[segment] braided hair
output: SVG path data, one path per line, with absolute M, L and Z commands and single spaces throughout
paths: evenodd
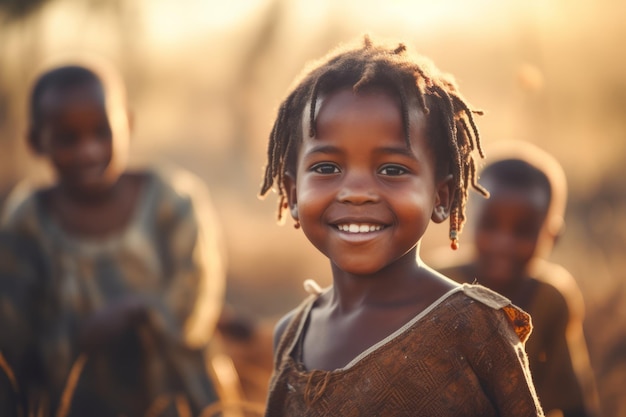
M 392 47 L 382 44 L 374 44 L 369 36 L 365 36 L 362 45 L 354 47 L 345 46 L 333 51 L 307 71 L 280 106 L 270 135 L 264 179 L 260 191 L 260 196 L 265 196 L 274 185 L 279 195 L 278 219 L 282 219 L 282 214 L 287 205 L 284 184 L 285 175 L 296 167 L 298 150 L 302 141 L 303 116 L 309 118 L 309 130 L 307 134 L 313 138 L 316 134 L 316 107 L 319 96 L 349 86 L 356 92 L 366 87 L 381 86 L 399 97 L 405 140 L 409 147 L 409 113 L 411 100 L 416 98 L 420 109 L 428 119 L 430 145 L 434 151 L 438 175 L 452 173 L 454 193 L 450 217 L 450 235 L 452 249 L 456 249 L 458 236 L 465 222 L 465 207 L 470 186 L 484 196 L 488 196 L 488 192 L 477 183 L 476 164 L 472 151 L 477 150 L 480 156 L 484 157 L 474 115 L 481 115 L 483 111 L 472 109 L 460 94 L 452 77 L 439 71 L 430 61 L 423 57 L 409 54 L 405 45 L 401 43 Z M 304 111 L 309 102 L 310 110 L 305 116 Z

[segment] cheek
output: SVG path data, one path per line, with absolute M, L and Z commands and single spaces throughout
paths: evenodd
M 321 217 L 328 202 L 328 196 L 323 193 L 318 189 L 303 187 L 298 189 L 297 196 L 297 212 L 299 220 L 303 225 L 313 221 L 320 217 Z
M 52 148 L 47 151 L 46 154 L 52 161 L 56 165 L 63 166 L 72 163 L 73 160 L 76 159 L 76 152 L 71 149 L 59 148 Z
M 495 242 L 494 235 L 488 231 L 478 228 L 474 233 L 474 241 L 476 248 L 479 253 L 483 253 L 490 252 L 493 242 Z
M 298 207 L 307 206 L 317 206 L 334 198 L 337 186 L 335 181 L 329 178 L 320 179 L 319 177 L 315 178 L 314 176 L 303 173 L 299 173 L 296 186 L 296 191 Z
M 114 153 L 113 150 L 113 143 L 110 141 L 104 141 L 101 146 L 101 151 L 104 158 L 110 159 L 112 158 Z M 119 149 L 117 153 L 121 153 L 123 149 Z
M 537 242 L 536 238 L 526 238 L 522 239 L 519 239 L 517 243 L 517 251 L 518 256 L 521 260 L 526 261 L 530 260 L 534 254 L 536 250 L 537 246 L 536 242 Z
M 426 192 L 412 192 L 413 188 L 406 188 L 393 191 L 393 198 L 387 198 L 386 201 L 393 205 L 393 209 L 398 216 L 406 219 L 406 221 L 411 221 L 415 222 L 416 220 L 429 222 L 432 215 L 435 202 L 434 196 Z

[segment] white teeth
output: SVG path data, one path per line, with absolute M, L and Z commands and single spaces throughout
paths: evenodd
M 346 232 L 353 233 L 365 233 L 377 231 L 382 229 L 383 227 L 382 225 L 362 224 L 341 224 L 337 226 L 339 230 Z

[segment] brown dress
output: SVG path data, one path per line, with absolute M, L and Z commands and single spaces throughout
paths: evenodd
M 543 416 L 531 380 L 523 344 L 531 331 L 530 319 L 527 314 L 510 304 L 509 300 L 481 286 L 466 284 L 453 289 L 393 334 L 368 349 L 343 368 L 332 371 L 306 370 L 297 354 L 308 316 L 318 296 L 310 296 L 298 309 L 277 347 L 274 372 L 271 382 L 266 415 L 274 417 L 285 416 L 388 416 L 398 417 L 430 416 Z
M 526 345 L 530 368 L 537 393 L 545 411 L 561 410 L 565 416 L 599 416 L 599 407 L 593 372 L 583 331 L 584 307 L 582 295 L 574 279 L 568 271 L 556 264 L 536 259 L 530 271 L 531 274 L 518 292 L 509 296 L 513 303 L 528 312 L 533 320 L 533 332 Z M 477 280 L 481 278 L 474 276 L 471 262 L 461 264 L 439 268 L 440 272 L 460 283 Z

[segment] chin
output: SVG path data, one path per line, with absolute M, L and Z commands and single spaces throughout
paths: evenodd
M 96 180 L 82 181 L 77 183 L 75 182 L 70 186 L 74 193 L 80 195 L 84 196 L 86 198 L 97 198 L 111 191 L 115 184 L 115 182 L 108 181 L 104 181 L 101 179 Z

